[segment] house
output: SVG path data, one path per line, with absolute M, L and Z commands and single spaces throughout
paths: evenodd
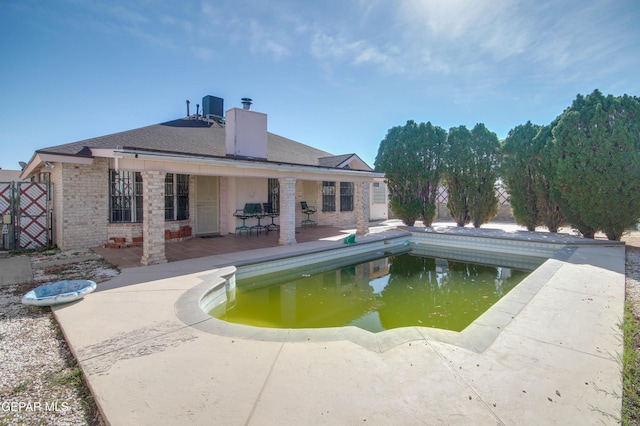
M 21 171 L 19 170 L 11 170 L 1 169 L 0 167 L 0 182 L 16 182 L 22 180 L 20 179 Z
M 317 208 L 311 220 L 319 225 L 356 226 L 359 233 L 367 233 L 369 220 L 387 219 L 387 194 L 383 174 L 375 172 L 357 154 L 335 155 L 269 132 L 267 128 L 267 115 L 251 110 L 251 99 L 243 99 L 243 107 L 223 111 L 223 99 L 207 95 L 203 100 L 202 114 L 189 115 L 179 119 L 123 132 L 37 150 L 22 172 L 22 178 L 45 179 L 52 184 L 53 240 L 60 249 L 73 249 L 111 244 L 120 245 L 140 244 L 143 248 L 142 264 L 165 263 L 165 242 L 169 240 L 197 235 L 233 234 L 241 221 L 233 215 L 250 203 L 268 203 L 277 216 L 272 219 L 279 227 L 279 244 L 296 244 L 295 231 L 307 217 L 301 210 L 301 200 Z

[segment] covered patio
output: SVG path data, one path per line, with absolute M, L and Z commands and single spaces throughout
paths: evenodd
M 180 241 L 165 243 L 165 254 L 168 262 L 173 262 L 210 256 L 279 246 L 279 232 L 270 232 L 265 234 L 247 236 L 243 235 L 236 237 L 232 234 L 213 236 L 196 237 Z M 143 266 L 140 261 L 144 248 L 140 247 L 116 248 L 94 247 L 94 251 L 102 256 L 109 262 L 117 266 L 121 269 Z M 337 241 L 356 231 L 351 228 L 341 228 L 321 225 L 312 227 L 297 228 L 295 236 L 298 242 L 302 243 L 320 240 Z

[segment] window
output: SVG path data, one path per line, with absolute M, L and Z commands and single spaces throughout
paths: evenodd
M 121 223 L 142 222 L 143 218 L 142 197 L 142 180 L 140 172 L 121 171 L 109 170 L 109 197 L 110 205 L 109 218 L 111 223 Z
M 279 179 L 269 178 L 268 181 L 268 201 L 271 205 L 272 211 L 274 213 L 278 213 L 280 205 L 279 183 Z
M 376 204 L 384 204 L 386 201 L 386 195 L 385 184 L 383 183 L 376 182 L 374 183 L 373 184 L 373 203 Z
M 336 210 L 335 200 L 336 196 L 336 191 L 335 182 L 323 181 L 322 194 L 322 212 L 331 212 Z
M 353 211 L 354 209 L 353 203 L 354 199 L 354 182 L 340 182 L 340 211 Z
M 189 176 L 187 175 L 167 173 L 165 177 L 165 221 L 184 220 L 189 218 Z

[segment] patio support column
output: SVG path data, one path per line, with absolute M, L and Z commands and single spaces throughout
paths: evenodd
M 280 217 L 280 235 L 279 244 L 284 245 L 296 244 L 297 242 L 295 238 L 296 216 L 296 178 L 279 178 L 280 194 Z
M 141 171 L 143 190 L 143 254 L 140 262 L 144 265 L 166 263 L 164 230 L 165 212 L 165 173 L 156 171 Z
M 356 234 L 367 234 L 369 230 L 370 207 L 369 206 L 369 189 L 370 185 L 369 182 L 356 182 L 355 187 L 355 193 L 356 201 L 355 199 L 356 219 Z

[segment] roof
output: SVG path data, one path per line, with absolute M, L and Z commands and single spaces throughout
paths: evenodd
M 327 167 L 339 167 L 346 161 L 356 154 L 344 154 L 342 155 L 338 155 L 319 158 L 319 165 Z
M 21 180 L 20 177 L 21 171 L 19 170 L 12 170 L 0 169 L 0 182 L 16 182 Z
M 226 157 L 225 131 L 224 126 L 215 121 L 209 123 L 205 120 L 188 117 L 108 135 L 50 147 L 37 150 L 36 153 L 67 155 L 83 157 L 92 157 L 91 148 L 127 149 L 151 151 L 187 155 L 211 157 Z M 275 134 L 267 132 L 267 161 L 271 162 L 330 167 L 337 167 L 354 154 L 335 156 L 329 153 Z

